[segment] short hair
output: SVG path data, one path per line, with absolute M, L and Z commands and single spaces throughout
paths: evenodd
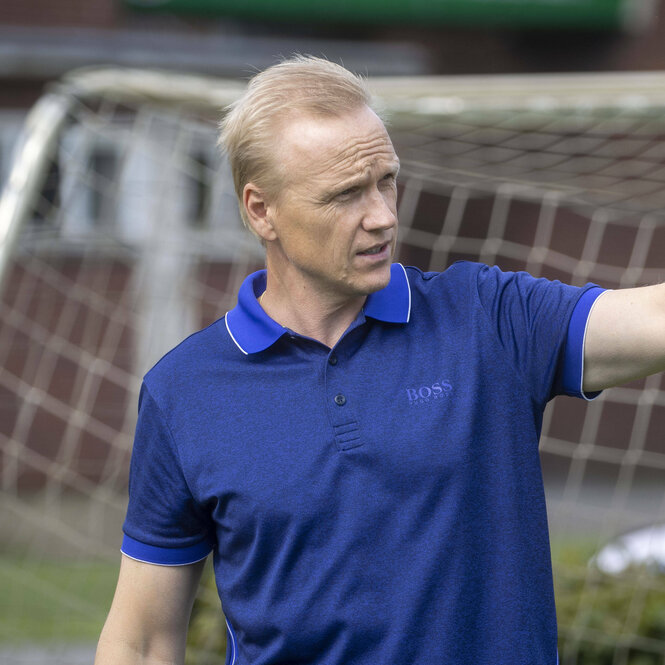
M 282 174 L 273 159 L 274 147 L 274 134 L 280 122 L 299 113 L 326 117 L 339 116 L 363 106 L 372 107 L 372 99 L 364 79 L 341 66 L 327 60 L 311 56 L 295 55 L 276 64 L 255 75 L 242 96 L 229 106 L 220 126 L 219 144 L 227 152 L 243 222 L 251 230 L 243 203 L 243 189 L 248 182 L 254 182 L 272 196 L 279 195 Z

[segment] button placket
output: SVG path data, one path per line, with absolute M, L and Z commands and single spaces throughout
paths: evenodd
M 341 407 L 345 405 L 347 400 L 345 395 L 340 392 L 335 395 L 333 399 L 336 405 Z M 328 364 L 335 367 L 338 363 L 338 358 L 336 354 L 331 352 L 328 358 Z
M 359 446 L 363 444 L 360 434 L 359 425 L 352 407 L 344 390 L 344 373 L 339 369 L 332 369 L 341 365 L 339 356 L 332 351 L 327 358 L 326 389 L 330 417 L 333 428 L 335 442 L 339 451 L 345 451 Z

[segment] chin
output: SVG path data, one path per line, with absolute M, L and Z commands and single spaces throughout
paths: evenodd
M 361 284 L 359 284 L 358 292 L 367 295 L 374 293 L 383 289 L 389 284 L 391 275 L 389 266 L 385 271 L 362 280 Z

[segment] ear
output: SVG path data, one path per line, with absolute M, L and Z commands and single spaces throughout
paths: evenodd
M 250 182 L 245 185 L 243 189 L 243 203 L 247 216 L 248 221 L 255 233 L 264 241 L 274 240 L 276 237 L 272 222 L 271 207 L 268 202 L 265 193 L 258 187 L 254 183 Z

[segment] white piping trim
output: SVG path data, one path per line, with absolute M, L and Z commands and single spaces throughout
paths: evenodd
M 604 291 L 597 296 L 592 304 L 586 319 L 582 345 L 581 375 L 580 380 L 580 393 L 585 401 L 590 402 L 595 400 L 597 396 L 590 398 L 588 397 L 583 389 L 584 377 L 584 363 L 586 339 L 589 321 L 592 313 L 599 299 L 603 297 L 603 295 L 612 291 L 612 288 Z
M 408 323 L 410 319 L 411 307 L 411 294 L 410 283 L 409 283 L 406 271 L 404 267 L 401 263 L 397 264 L 402 268 L 407 285 L 408 295 L 409 296 L 408 301 L 407 323 Z
M 243 354 L 248 355 L 248 352 L 242 348 L 242 347 L 235 338 L 232 333 L 229 327 L 228 322 L 228 311 L 225 317 L 225 325 L 228 332 L 231 338 L 236 345 L 241 351 Z
M 235 640 L 235 636 L 233 631 L 230 626 L 228 619 L 224 618 L 226 623 L 228 633 L 231 640 L 232 654 L 232 658 L 229 665 L 234 665 L 236 661 L 237 652 L 237 648 Z
M 206 555 L 195 560 L 182 563 L 166 563 L 150 561 L 143 559 L 138 558 L 127 553 L 121 548 L 120 550 L 122 555 L 128 558 L 141 563 L 146 563 L 146 564 L 164 567 L 181 567 L 194 564 L 199 562 L 205 559 L 209 556 L 210 552 L 209 551 Z

